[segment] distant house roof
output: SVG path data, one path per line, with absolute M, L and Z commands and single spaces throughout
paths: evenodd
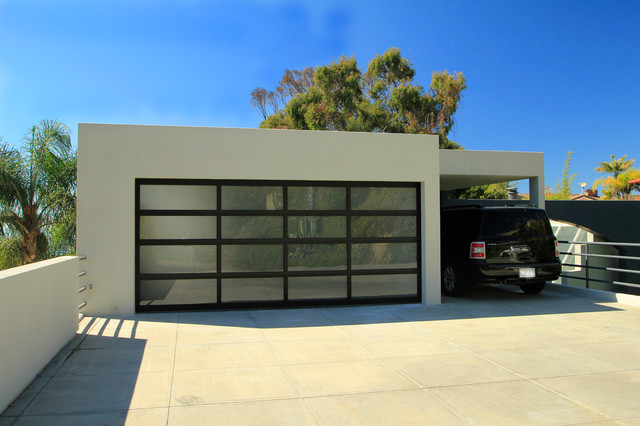
M 631 184 L 640 184 L 640 178 L 636 178 L 638 179 L 634 179 L 629 182 Z
M 590 188 L 591 189 L 586 189 L 584 193 L 582 194 L 574 194 L 570 195 L 570 200 L 588 201 L 593 200 L 599 200 L 598 191 Z
M 576 195 L 572 195 L 570 198 L 570 200 L 575 201 L 584 201 L 599 200 L 599 197 L 590 195 L 583 194 L 580 194 Z

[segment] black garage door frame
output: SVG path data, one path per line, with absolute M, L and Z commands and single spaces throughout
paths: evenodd
M 135 182 L 135 298 L 136 312 L 232 309 L 373 304 L 404 303 L 419 303 L 422 297 L 421 274 L 422 267 L 421 242 L 421 213 L 420 184 L 415 182 L 327 181 L 175 179 L 137 178 Z M 153 246 L 203 246 L 215 247 L 215 272 L 171 272 L 151 273 L 141 270 L 141 249 Z M 141 187 L 147 185 L 213 186 L 216 192 L 215 208 L 195 210 L 177 209 L 141 209 Z M 194 280 L 198 279 L 215 281 L 217 300 L 198 303 L 153 304 L 141 301 L 141 283 L 177 280 Z M 147 216 L 163 217 L 172 216 L 204 216 L 213 218 L 216 223 L 215 238 L 141 238 L 141 218 Z M 282 269 L 275 271 L 246 271 L 236 272 L 222 271 L 222 248 L 237 245 L 258 245 L 282 245 Z M 356 244 L 373 244 L 377 243 L 414 243 L 416 256 L 414 264 L 372 268 L 352 267 L 352 246 Z M 288 266 L 289 245 L 342 244 L 346 246 L 346 267 L 342 269 L 291 270 Z M 278 209 L 250 210 L 242 209 L 222 209 L 222 190 L 224 186 L 239 187 L 282 187 L 282 206 Z M 222 281 L 234 278 L 280 278 L 283 283 L 281 300 L 270 300 L 224 301 Z M 415 205 L 407 209 L 352 209 L 352 191 L 356 188 L 412 188 L 415 192 Z M 282 218 L 282 233 L 280 238 L 222 238 L 222 218 L 235 216 L 270 217 Z M 290 210 L 288 203 L 288 189 L 298 187 L 345 188 L 345 207 L 338 210 Z M 344 298 L 289 299 L 289 279 L 297 277 L 346 277 L 347 292 Z M 314 238 L 291 238 L 288 230 L 289 218 L 304 216 L 322 217 L 337 216 L 346 218 L 346 237 Z M 359 216 L 392 217 L 413 217 L 415 222 L 415 232 L 408 236 L 352 236 L 352 221 Z M 408 294 L 388 295 L 354 296 L 352 290 L 353 278 L 361 276 L 390 276 L 394 275 L 415 276 L 415 291 Z

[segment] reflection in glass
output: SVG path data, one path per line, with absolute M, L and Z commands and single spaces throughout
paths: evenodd
M 485 213 L 483 224 L 483 234 L 494 236 L 504 237 L 516 235 L 521 236 L 527 236 L 548 235 L 553 233 L 550 223 L 544 211 L 529 209 L 524 209 L 516 215 L 509 211 L 496 210 L 494 211 L 490 210 Z
M 215 217 L 201 216 L 140 216 L 140 239 L 212 239 L 216 238 L 216 221 Z
M 223 245 L 221 254 L 222 260 L 222 272 L 251 272 L 274 271 L 283 271 L 283 258 L 282 260 L 283 249 L 282 245 L 276 244 L 273 245 L 263 244 L 257 245 Z
M 216 210 L 216 186 L 210 185 L 140 185 L 140 209 L 145 210 Z
M 343 187 L 306 187 L 290 186 L 288 189 L 288 210 L 346 210 L 346 189 Z
M 291 216 L 288 220 L 288 232 L 290 238 L 346 238 L 346 217 L 342 216 Z
M 282 278 L 235 278 L 231 279 L 222 279 L 222 302 L 237 302 L 260 301 L 280 301 L 284 300 L 284 287 Z
M 352 237 L 416 237 L 416 216 L 354 216 L 352 219 Z
M 283 192 L 282 187 L 278 186 L 222 186 L 222 208 L 226 210 L 283 210 Z
M 351 192 L 352 210 L 413 210 L 417 209 L 416 188 L 396 187 L 352 187 Z
M 352 269 L 385 269 L 408 268 L 417 268 L 417 243 L 373 243 L 371 244 L 352 244 Z
M 216 272 L 216 247 L 207 245 L 177 245 L 175 246 L 140 246 L 140 273 L 144 274 L 165 273 L 195 273 Z
M 209 279 L 180 279 L 178 280 L 144 280 L 140 281 L 140 305 L 165 305 L 186 304 L 217 303 L 217 281 Z
M 290 271 L 311 270 L 342 270 L 346 269 L 346 244 L 290 244 L 288 247 L 288 268 Z
M 288 281 L 288 296 L 289 300 L 298 299 L 324 299 L 347 298 L 347 280 L 345 276 L 341 277 L 290 277 Z
M 418 283 L 416 274 L 402 274 L 398 275 L 382 275 L 352 276 L 352 297 L 398 296 L 417 296 L 418 292 Z
M 222 238 L 283 238 L 283 218 L 280 216 L 222 216 Z

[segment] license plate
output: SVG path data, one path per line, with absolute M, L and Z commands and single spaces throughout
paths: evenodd
M 520 268 L 519 271 L 519 277 L 522 278 L 535 278 L 536 274 L 535 273 L 535 268 Z

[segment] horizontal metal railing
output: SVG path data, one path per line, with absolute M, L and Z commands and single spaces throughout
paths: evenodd
M 560 276 L 564 278 L 582 280 L 586 281 L 586 288 L 589 288 L 589 283 L 594 282 L 617 285 L 636 288 L 640 288 L 640 284 L 627 282 L 616 280 L 606 280 L 590 277 L 589 270 L 597 270 L 614 272 L 619 273 L 640 274 L 640 270 L 615 267 L 590 265 L 589 260 L 594 258 L 624 260 L 640 261 L 640 257 L 636 256 L 615 255 L 594 253 L 589 253 L 589 247 L 594 246 L 627 247 L 640 248 L 640 243 L 604 242 L 566 241 L 558 239 L 558 243 L 565 244 L 569 244 L 573 247 L 579 245 L 584 247 L 584 251 L 576 252 L 560 252 L 560 254 L 567 255 L 576 256 L 585 260 L 580 264 L 562 262 L 562 266 L 569 266 L 585 269 L 585 277 L 561 274 Z

